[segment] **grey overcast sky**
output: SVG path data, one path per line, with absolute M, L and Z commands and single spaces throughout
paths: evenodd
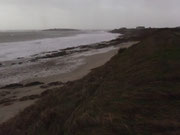
M 0 30 L 23 29 L 34 29 L 57 28 L 69 28 L 92 29 L 110 29 L 122 27 L 133 27 L 142 25 L 146 26 L 157 27 L 169 27 L 180 26 L 180 0 L 0 0 Z

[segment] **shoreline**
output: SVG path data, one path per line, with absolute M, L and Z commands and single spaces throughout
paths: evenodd
M 92 55 L 93 56 L 86 56 L 85 58 L 86 62 L 87 63 L 80 66 L 76 69 L 75 70 L 68 73 L 60 74 L 58 75 L 45 77 L 27 80 L 25 81 L 20 82 L 22 83 L 26 83 L 35 82 L 39 81 L 44 83 L 44 85 L 51 82 L 58 82 L 56 81 L 65 82 L 77 80 L 83 77 L 88 74 L 91 70 L 93 68 L 95 68 L 104 64 L 113 56 L 117 53 L 118 50 L 117 49 L 105 53 Z M 39 95 L 45 91 L 46 91 L 46 87 L 45 89 L 40 88 L 39 84 L 38 86 L 26 87 L 21 88 L 13 89 L 14 92 L 7 96 L 6 95 L 6 99 L 10 98 L 9 99 L 9 103 L 8 101 L 4 104 L 6 105 L 0 104 L 0 124 L 7 121 L 8 120 L 16 115 L 24 109 L 29 106 L 33 104 L 38 100 L 36 99 L 23 101 L 19 101 L 21 98 L 34 95 Z M 11 101 L 15 95 L 17 100 L 13 102 L 11 102 Z M 8 91 L 12 89 L 4 89 L 4 90 Z M 100 61 L 100 58 L 104 58 L 102 59 Z M 56 87 L 52 87 L 50 89 L 54 88 Z M 96 58 L 96 61 L 93 60 Z M 58 87 L 60 86 L 55 86 Z M 1 92 L 3 89 L 2 90 L 0 90 Z
M 89 73 L 93 69 L 103 65 L 110 60 L 113 56 L 117 54 L 118 50 L 121 48 L 127 48 L 131 46 L 137 42 L 130 42 L 122 44 L 121 44 L 113 50 L 111 50 L 107 52 L 96 54 L 88 56 L 80 56 L 85 59 L 85 63 L 79 66 L 74 70 L 70 72 L 62 74 L 44 77 L 42 77 L 30 80 L 23 81 L 20 83 L 26 84 L 24 83 L 30 84 L 34 82 L 43 82 L 43 84 L 31 85 L 27 87 L 15 88 L 14 87 L 13 92 L 9 92 L 13 90 L 11 89 L 0 89 L 1 95 L 4 92 L 9 94 L 0 97 L 2 104 L 0 104 L 0 124 L 7 121 L 8 120 L 16 115 L 27 107 L 31 105 L 37 101 L 37 99 L 41 97 L 42 93 L 54 88 L 61 87 L 63 86 L 63 84 L 69 81 L 72 81 L 80 79 Z M 48 84 L 53 84 L 55 85 L 50 85 Z M 3 98 L 4 100 L 5 98 L 4 103 L 3 102 Z
M 89 56 L 81 56 L 81 58 L 83 58 L 85 62 L 85 63 L 82 64 L 78 66 L 72 71 L 66 73 L 58 74 L 60 75 L 55 75 L 44 77 L 42 77 L 26 81 L 21 81 L 24 83 L 32 82 L 33 81 L 37 81 L 41 80 L 43 82 L 47 83 L 50 81 L 48 80 L 54 81 L 58 81 L 65 82 L 77 80 L 88 74 L 93 68 L 96 68 L 103 65 L 108 61 L 118 52 L 118 48 L 116 48 L 116 49 L 108 51 L 108 52 L 96 54 Z
M 118 53 L 118 50 L 124 48 L 128 48 L 133 45 L 137 43 L 138 42 L 128 42 L 126 43 L 122 43 L 115 48 L 106 52 L 94 54 L 89 56 L 80 56 L 85 59 L 85 63 L 82 64 L 75 69 L 73 71 L 57 75 L 54 75 L 46 77 L 42 77 L 26 81 L 23 81 L 23 83 L 27 83 L 29 82 L 42 80 L 40 81 L 44 82 L 49 83 L 49 80 L 54 81 L 60 81 L 65 83 L 69 81 L 74 81 L 80 79 L 86 75 L 91 72 L 92 69 L 99 67 L 103 65 L 107 62 L 114 56 Z

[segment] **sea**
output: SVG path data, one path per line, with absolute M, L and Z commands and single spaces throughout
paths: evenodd
M 41 59 L 37 61 L 32 61 L 33 58 L 41 56 L 42 54 L 46 54 L 68 48 L 72 48 L 74 47 L 76 51 L 79 46 L 84 46 L 103 42 L 108 41 L 115 39 L 121 35 L 111 33 L 107 31 L 99 30 L 41 30 L 35 30 L 31 31 L 10 31 L 0 32 L 0 86 L 3 86 L 9 84 L 22 82 L 22 81 L 35 78 L 46 77 L 51 75 L 55 75 L 70 72 L 74 70 L 79 66 L 85 63 L 83 56 L 92 55 L 109 51 L 115 48 L 111 47 L 96 50 L 91 50 L 81 53 L 77 53 L 72 55 L 68 55 L 60 57 Z

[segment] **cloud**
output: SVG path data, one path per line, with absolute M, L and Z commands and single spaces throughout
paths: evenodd
M 98 28 L 110 29 L 123 26 L 130 27 L 134 27 L 138 25 L 154 26 L 159 27 L 171 26 L 175 26 L 180 24 L 180 9 L 179 11 L 180 4 L 180 0 L 0 0 L 0 29 L 38 29 L 58 27 L 75 28 L 85 28 L 94 29 Z

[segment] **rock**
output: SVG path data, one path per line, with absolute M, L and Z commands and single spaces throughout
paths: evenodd
M 65 51 L 56 52 L 58 51 L 52 51 L 54 52 L 48 52 L 51 54 L 45 54 L 47 55 L 43 56 L 36 57 L 30 60 L 30 62 L 35 62 L 41 59 L 52 58 L 54 58 L 67 55 L 68 53 Z
M 49 83 L 46 85 L 39 86 L 41 87 L 39 88 L 45 89 L 50 87 L 64 85 L 64 84 L 65 83 L 61 82 L 56 81 L 58 82 L 53 82 Z
M 23 84 L 15 83 L 14 84 L 10 84 L 0 88 L 1 89 L 11 89 L 22 88 L 23 86 Z
M 40 88 L 44 89 L 50 87 L 47 85 L 44 85 L 40 86 Z
M 62 56 L 67 55 L 66 51 L 62 51 L 62 52 L 53 53 L 51 54 L 46 54 L 48 55 L 41 57 L 44 58 L 53 58 Z
M 25 96 L 19 99 L 19 101 L 20 101 L 33 100 L 41 97 L 39 96 L 41 95 L 32 95 L 28 96 Z
M 11 104 L 15 101 L 17 100 L 15 99 L 6 98 L 1 100 L 0 101 L 0 106 L 1 104 L 6 106 Z
M 145 26 L 140 26 L 136 27 L 136 29 L 141 30 L 145 29 Z
M 69 47 L 61 50 L 66 51 L 67 51 L 75 49 L 77 47 Z
M 57 82 L 59 81 L 55 82 L 48 83 L 48 86 L 52 86 L 63 85 L 63 83 L 61 82 Z
M 61 82 L 56 81 L 58 82 L 53 82 L 49 83 L 46 85 L 39 86 L 41 87 L 39 88 L 43 88 L 43 89 L 55 86 L 60 86 L 65 84 Z
M 20 60 L 18 59 L 22 59 L 22 57 L 18 57 L 17 59 Z
M 28 87 L 40 85 L 45 84 L 43 82 L 35 81 L 36 82 L 32 82 L 24 85 L 26 87 Z
M 36 58 L 32 59 L 31 58 L 30 62 L 35 62 L 39 60 Z
M 1 91 L 0 94 L 1 97 L 3 97 L 11 93 L 8 91 Z
M 13 104 L 13 102 L 8 102 L 3 104 L 4 106 L 8 106 Z
M 15 65 L 17 63 L 11 63 L 11 65 Z
M 49 94 L 51 90 L 47 90 L 43 92 L 42 91 L 41 96 L 49 95 L 47 94 Z

